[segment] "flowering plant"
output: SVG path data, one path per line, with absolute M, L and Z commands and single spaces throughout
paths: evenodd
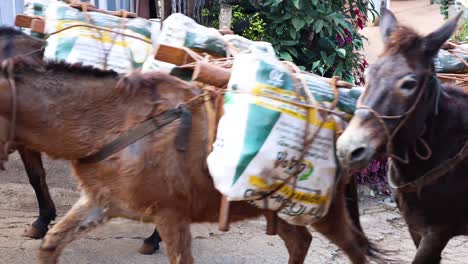
M 368 10 L 374 16 L 376 13 L 371 2 L 363 0 L 338 0 L 330 1 L 308 0 L 293 0 L 289 1 L 283 0 L 250 0 L 265 18 L 266 27 L 265 34 L 278 52 L 280 57 L 302 66 L 304 70 L 308 70 L 327 77 L 338 76 L 344 80 L 357 84 L 363 84 L 363 71 L 367 63 L 360 52 L 363 47 L 363 36 L 357 31 L 363 28 L 367 20 Z

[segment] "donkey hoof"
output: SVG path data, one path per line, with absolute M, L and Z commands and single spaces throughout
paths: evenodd
M 143 243 L 138 252 L 141 254 L 146 255 L 151 255 L 156 252 L 159 248 L 159 245 L 155 244 L 157 245 L 147 243 Z
M 35 239 L 40 239 L 44 237 L 46 234 L 48 232 L 37 228 L 33 226 L 30 226 L 29 229 L 26 230 L 24 234 L 24 236 Z

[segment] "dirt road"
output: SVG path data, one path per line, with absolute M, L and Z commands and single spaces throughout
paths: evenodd
M 192 225 L 193 250 L 197 263 L 213 264 L 244 263 L 258 264 L 265 263 L 287 263 L 287 253 L 282 241 L 276 236 L 271 237 L 264 234 L 265 225 L 263 219 L 259 219 L 232 225 L 231 231 L 225 233 L 218 231 L 215 224 Z M 30 239 L 22 236 L 23 232 L 34 219 L 37 213 L 35 197 L 32 189 L 29 185 L 21 162 L 16 154 L 14 154 L 6 172 L 0 172 L 0 264 L 29 264 L 34 260 L 40 241 Z M 93 232 L 69 246 L 61 259 L 61 263 L 78 263 L 82 264 L 109 263 L 117 264 L 138 263 L 168 263 L 163 250 L 151 256 L 142 256 L 136 252 L 143 238 L 151 233 L 153 226 L 119 219 Z M 397 250 L 392 257 L 400 259 L 402 263 L 409 263 L 415 252 L 404 223 L 396 210 L 390 206 L 379 203 L 379 199 L 366 198 L 361 204 L 363 226 L 369 238 L 383 249 Z M 66 162 L 52 161 L 47 160 L 45 164 L 53 198 L 56 203 L 60 217 L 77 200 L 78 194 L 74 179 L 69 178 Z M 319 235 L 314 233 L 314 239 L 305 263 L 348 263 L 342 252 Z M 468 238 L 458 238 L 451 241 L 444 253 L 444 264 L 457 264 L 468 263 Z
M 413 28 L 422 34 L 426 34 L 433 31 L 443 24 L 444 20 L 439 10 L 439 5 L 430 5 L 429 0 L 391 0 L 391 4 L 390 8 L 397 18 L 400 23 Z M 372 64 L 376 60 L 378 55 L 382 52 L 383 45 L 378 27 L 366 27 L 360 32 L 369 40 L 364 42 L 364 53 L 368 62 Z

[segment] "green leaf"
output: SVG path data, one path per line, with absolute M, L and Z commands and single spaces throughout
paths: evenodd
M 280 4 L 284 1 L 282 0 L 275 0 L 275 3 L 271 6 L 276 7 L 280 5 L 278 4 Z
M 320 33 L 324 25 L 324 21 L 322 20 L 318 20 L 316 24 L 315 25 L 315 31 L 317 34 Z
M 342 77 L 343 69 L 343 63 L 344 62 L 340 61 L 337 66 L 333 74 L 335 76 L 337 76 Z
M 281 26 L 277 26 L 275 30 L 278 35 L 282 35 L 280 34 L 282 33 L 284 29 L 284 25 L 279 25 Z
M 333 54 L 332 54 L 325 59 L 325 62 L 328 67 L 332 67 L 334 63 L 336 55 L 334 52 Z
M 305 25 L 305 21 L 299 17 L 295 17 L 292 19 L 292 23 L 294 27 L 296 30 L 297 31 L 301 30 Z
M 299 11 L 300 7 L 300 0 L 292 0 L 293 3 L 297 10 L 298 9 Z
M 282 59 L 289 61 L 293 61 L 293 59 L 289 53 L 287 52 L 283 52 L 285 51 L 281 52 L 280 51 L 279 57 Z
M 341 48 L 337 50 L 336 51 L 339 57 L 344 58 L 346 57 L 346 50 L 342 48 Z
M 289 28 L 290 37 L 295 40 L 297 35 L 296 32 L 296 30 L 295 29 L 291 27 L 292 28 Z
M 319 60 L 318 60 L 314 62 L 312 66 L 313 71 L 314 70 L 320 65 L 321 61 Z
M 298 44 L 298 42 L 293 40 L 283 40 L 285 41 L 280 41 L 281 45 L 288 46 L 294 46 Z
M 296 48 L 292 47 L 284 47 L 288 50 L 289 54 L 290 54 L 297 58 L 299 57 L 298 50 L 297 52 Z
M 325 70 L 323 66 L 319 66 L 321 67 L 318 67 L 318 69 L 321 75 L 324 75 Z

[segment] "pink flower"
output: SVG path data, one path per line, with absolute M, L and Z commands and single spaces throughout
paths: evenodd
M 353 10 L 356 15 L 359 15 L 360 13 L 360 12 L 358 8 L 354 8 L 354 10 Z

